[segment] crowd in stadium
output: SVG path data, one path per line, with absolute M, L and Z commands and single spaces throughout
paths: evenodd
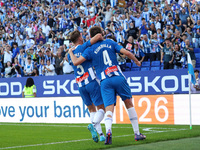
M 67 61 L 67 53 L 69 48 L 73 46 L 69 39 L 70 32 L 77 30 L 81 31 L 84 41 L 90 40 L 89 29 L 94 26 L 98 26 L 102 27 L 104 38 L 111 38 L 128 50 L 132 52 L 145 68 L 151 68 L 168 69 L 178 69 L 186 67 L 187 59 L 187 53 L 190 54 L 194 68 L 200 66 L 200 62 L 196 62 L 194 50 L 200 48 L 200 3 L 196 1 L 176 0 L 98 0 L 44 0 L 46 1 L 30 0 L 25 1 L 21 0 L 1 0 L 0 15 L 0 67 L 1 77 L 9 78 L 10 77 L 33 76 L 48 76 L 66 74 L 73 74 L 73 69 Z M 130 70 L 142 70 L 141 67 L 134 67 L 134 63 L 121 54 L 118 54 L 119 65 L 123 71 Z M 154 68 L 152 64 L 155 64 Z

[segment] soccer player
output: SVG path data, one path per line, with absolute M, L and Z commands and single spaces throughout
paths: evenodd
M 82 55 L 78 58 L 74 55 L 73 54 L 72 50 L 69 51 L 73 64 L 76 66 L 83 63 L 85 60 L 89 61 L 91 60 L 94 67 L 96 71 L 97 75 L 101 80 L 101 92 L 104 103 L 104 105 L 106 109 L 105 119 L 106 133 L 106 139 L 105 144 L 112 144 L 112 129 L 111 131 L 112 124 L 112 120 L 114 108 L 114 106 L 116 103 L 116 94 L 118 94 L 122 99 L 123 100 L 128 111 L 129 118 L 131 122 L 135 135 L 135 139 L 136 141 L 145 139 L 147 137 L 139 132 L 139 128 L 137 114 L 134 107 L 133 107 L 131 91 L 129 86 L 125 78 L 118 65 L 117 59 L 116 57 L 116 53 L 120 53 L 124 54 L 129 58 L 133 60 L 139 67 L 141 64 L 134 56 L 132 53 L 126 50 L 115 42 L 109 39 L 101 41 L 100 41 L 85 50 Z M 99 33 L 102 33 L 101 28 L 100 28 L 96 26 L 90 29 L 90 33 L 91 37 L 95 37 L 94 36 Z
M 84 102 L 88 108 L 90 113 L 90 119 L 92 123 L 93 124 L 88 125 L 88 128 L 92 135 L 94 141 L 98 143 L 98 137 L 97 132 L 99 133 L 100 137 L 100 141 L 105 141 L 105 137 L 102 131 L 100 123 L 103 119 L 104 118 L 105 110 L 103 102 L 101 95 L 100 86 L 96 79 L 96 76 L 92 67 L 91 61 L 85 61 L 84 63 L 80 64 L 77 67 L 72 64 L 70 56 L 68 54 L 68 59 L 69 63 L 73 66 L 75 77 L 79 88 L 79 92 Z M 79 31 L 78 30 L 73 32 L 72 32 L 70 36 L 70 40 L 74 43 L 75 48 L 74 52 L 73 50 L 74 55 L 78 57 L 82 55 L 83 51 L 89 46 L 90 46 L 95 43 L 99 40 L 103 40 L 102 34 L 98 34 L 95 36 L 90 40 L 83 44 L 83 39 Z M 96 107 L 94 106 L 97 106 L 97 113 L 96 111 Z

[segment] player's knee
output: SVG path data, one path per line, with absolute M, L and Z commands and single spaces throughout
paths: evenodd
M 97 109 L 100 110 L 101 109 L 105 111 L 105 109 L 104 104 L 97 106 Z
M 132 99 L 128 99 L 124 100 L 125 105 L 127 109 L 133 107 Z
M 91 105 L 87 106 L 90 113 L 92 112 L 96 112 L 96 110 L 95 106 Z

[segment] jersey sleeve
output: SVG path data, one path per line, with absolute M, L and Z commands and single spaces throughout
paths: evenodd
M 92 48 L 88 48 L 83 52 L 82 57 L 83 57 L 87 60 L 92 60 Z
M 67 56 L 69 64 L 72 65 L 71 57 L 70 56 L 68 52 Z
M 91 43 L 89 39 L 87 42 L 85 42 L 82 46 L 81 44 L 81 49 L 85 50 L 87 47 L 91 46 Z
M 116 53 L 120 53 L 120 50 L 124 47 L 118 44 L 119 43 L 112 41 L 114 40 L 109 40 L 109 43 L 113 44 L 111 45 L 114 46 L 115 51 Z

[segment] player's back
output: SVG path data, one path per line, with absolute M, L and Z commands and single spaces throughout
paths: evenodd
M 118 75 L 123 75 L 118 64 L 116 53 L 119 53 L 122 47 L 112 40 L 108 39 L 106 40 L 100 41 L 90 47 L 88 51 L 87 49 L 86 51 L 83 55 L 87 60 L 87 56 L 85 55 L 90 55 L 89 58 L 90 56 L 89 61 L 90 59 L 92 60 L 92 64 L 95 68 L 97 75 L 101 80 L 108 78 L 114 75 L 120 76 Z M 90 54 L 87 54 L 88 53 Z
M 68 55 L 68 60 L 72 66 L 74 70 L 74 74 L 76 79 L 76 81 L 79 87 L 81 87 L 87 84 L 96 78 L 96 76 L 93 70 L 92 66 L 92 62 L 88 60 L 77 66 L 74 66 L 72 62 L 69 53 Z M 88 46 L 89 46 L 91 45 L 87 42 L 82 45 L 78 45 L 73 52 L 76 57 L 80 57 L 84 51 Z

